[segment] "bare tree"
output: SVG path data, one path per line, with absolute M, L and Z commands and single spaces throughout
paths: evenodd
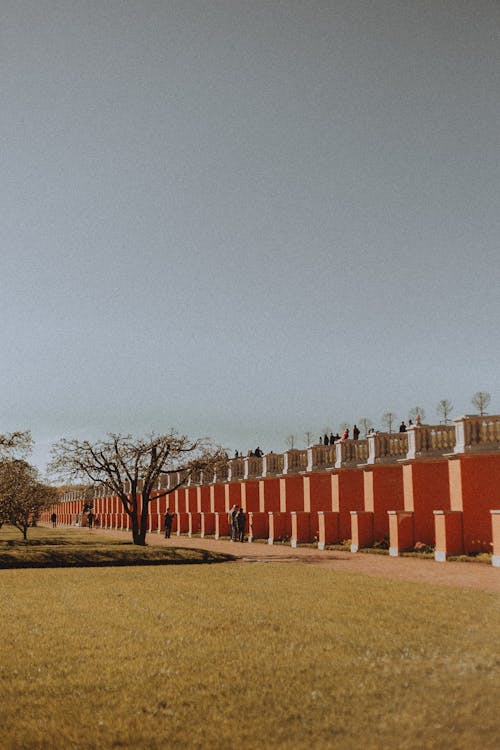
M 0 434 L 0 457 L 18 458 L 25 457 L 30 453 L 33 445 L 33 442 L 30 431 L 16 431 L 10 433 Z
M 475 393 L 471 399 L 473 405 L 477 410 L 482 417 L 486 414 L 486 409 L 489 404 L 491 399 L 491 395 L 487 392 L 482 392 L 480 391 Z
M 423 408 L 419 406 L 415 406 L 414 408 L 409 411 L 409 419 L 416 423 L 425 419 L 425 412 Z
M 313 441 L 313 433 L 310 431 L 306 431 L 304 434 L 304 439 L 306 447 L 310 447 L 312 445 Z
M 290 434 L 285 438 L 285 442 L 289 449 L 292 450 L 296 447 L 295 446 L 297 439 L 296 435 L 292 434 Z
M 359 420 L 359 425 L 361 429 L 362 434 L 366 437 L 372 428 L 373 426 L 373 422 L 368 418 L 364 417 L 360 419 Z
M 37 470 L 22 459 L 3 459 L 0 463 L 0 523 L 9 523 L 20 531 L 26 542 L 29 525 L 36 523 L 41 510 L 48 507 L 57 501 L 58 495 L 57 489 L 41 482 Z
M 451 422 L 450 415 L 453 410 L 453 406 L 452 402 L 447 399 L 443 399 L 438 402 L 436 407 L 436 411 L 441 420 L 444 424 L 448 424 Z
M 384 428 L 388 433 L 392 433 L 394 421 L 396 420 L 396 414 L 390 411 L 383 414 L 382 419 L 382 423 Z
M 73 480 L 84 478 L 96 485 L 102 486 L 120 498 L 125 512 L 131 521 L 133 543 L 139 545 L 145 545 L 148 522 L 149 501 L 166 496 L 185 484 L 193 473 L 225 463 L 228 459 L 221 447 L 215 447 L 206 439 L 193 441 L 172 431 L 168 434 L 160 435 L 152 434 L 144 438 L 134 438 L 129 435 L 110 434 L 106 439 L 96 442 L 62 439 L 52 448 L 52 461 L 48 471 L 64 479 Z M 176 473 L 176 481 L 172 486 L 159 488 L 159 480 Z

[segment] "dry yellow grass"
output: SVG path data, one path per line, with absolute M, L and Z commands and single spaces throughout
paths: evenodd
M 247 750 L 270 748 L 383 748 L 496 749 L 499 745 L 500 598 L 495 594 L 345 575 L 303 564 L 229 563 L 225 565 L 0 571 L 3 616 L 0 680 L 2 699 L 2 728 L 0 746 L 10 750 L 52 748 L 213 748 Z

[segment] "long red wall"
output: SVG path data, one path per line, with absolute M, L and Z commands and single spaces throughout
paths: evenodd
M 407 539 L 432 545 L 435 537 L 436 512 L 455 513 L 448 523 L 454 523 L 456 548 L 468 552 L 490 551 L 492 546 L 492 523 L 490 510 L 500 510 L 500 452 L 463 454 L 435 459 L 338 469 L 209 485 L 183 487 L 176 490 L 169 496 L 151 500 L 149 530 L 161 533 L 166 507 L 178 515 L 174 528 L 187 529 L 194 533 L 213 528 L 215 524 L 207 517 L 216 513 L 225 515 L 233 504 L 242 505 L 248 514 L 301 514 L 301 530 L 310 528 L 313 538 L 318 533 L 318 512 L 330 514 L 339 540 L 351 538 L 352 513 L 369 514 L 375 540 L 389 535 L 388 511 L 399 511 L 402 525 L 412 523 L 412 532 L 405 535 Z M 96 497 L 94 501 L 94 514 L 102 528 L 129 529 L 131 524 L 117 497 Z M 49 522 L 52 510 L 58 514 L 58 524 L 71 525 L 82 512 L 83 500 L 73 500 L 60 503 L 42 514 L 41 520 Z M 294 516 L 293 528 L 298 528 L 298 515 Z M 304 520 L 304 514 L 309 514 L 311 518 Z M 286 529 L 293 525 L 287 521 Z M 445 523 L 443 516 L 438 523 Z

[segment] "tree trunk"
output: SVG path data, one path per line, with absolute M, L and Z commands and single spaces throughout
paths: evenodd
M 146 536 L 148 528 L 148 519 L 149 501 L 149 497 L 148 493 L 143 492 L 141 497 L 142 501 L 141 513 L 140 522 L 140 537 L 142 541 L 138 543 L 140 544 L 146 545 Z
M 125 495 L 120 497 L 124 508 L 127 512 L 127 505 L 130 509 L 129 512 L 132 528 L 132 540 L 135 545 L 145 546 L 145 534 L 141 533 L 138 510 L 137 495 L 134 491 L 135 487 L 132 488 L 130 502 Z
M 145 544 L 145 535 L 142 534 L 139 526 L 139 522 L 137 510 L 137 507 L 132 509 L 131 517 L 132 527 L 132 535 L 134 544 L 144 546 Z
M 133 534 L 133 543 L 136 545 L 142 546 L 146 546 L 145 534 L 139 532 L 135 534 Z

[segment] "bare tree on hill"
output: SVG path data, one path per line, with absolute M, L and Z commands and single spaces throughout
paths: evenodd
M 134 438 L 130 435 L 110 434 L 106 439 L 96 442 L 62 439 L 52 448 L 52 461 L 49 468 L 51 473 L 69 481 L 83 479 L 90 480 L 95 486 L 104 486 L 107 490 L 120 498 L 125 512 L 131 521 L 133 543 L 145 546 L 148 521 L 149 504 L 151 500 L 166 496 L 185 484 L 193 473 L 227 462 L 225 451 L 204 439 L 194 441 L 173 431 L 169 434 L 158 435 L 152 434 L 143 438 Z M 175 484 L 166 488 L 161 480 L 172 474 L 178 474 Z

